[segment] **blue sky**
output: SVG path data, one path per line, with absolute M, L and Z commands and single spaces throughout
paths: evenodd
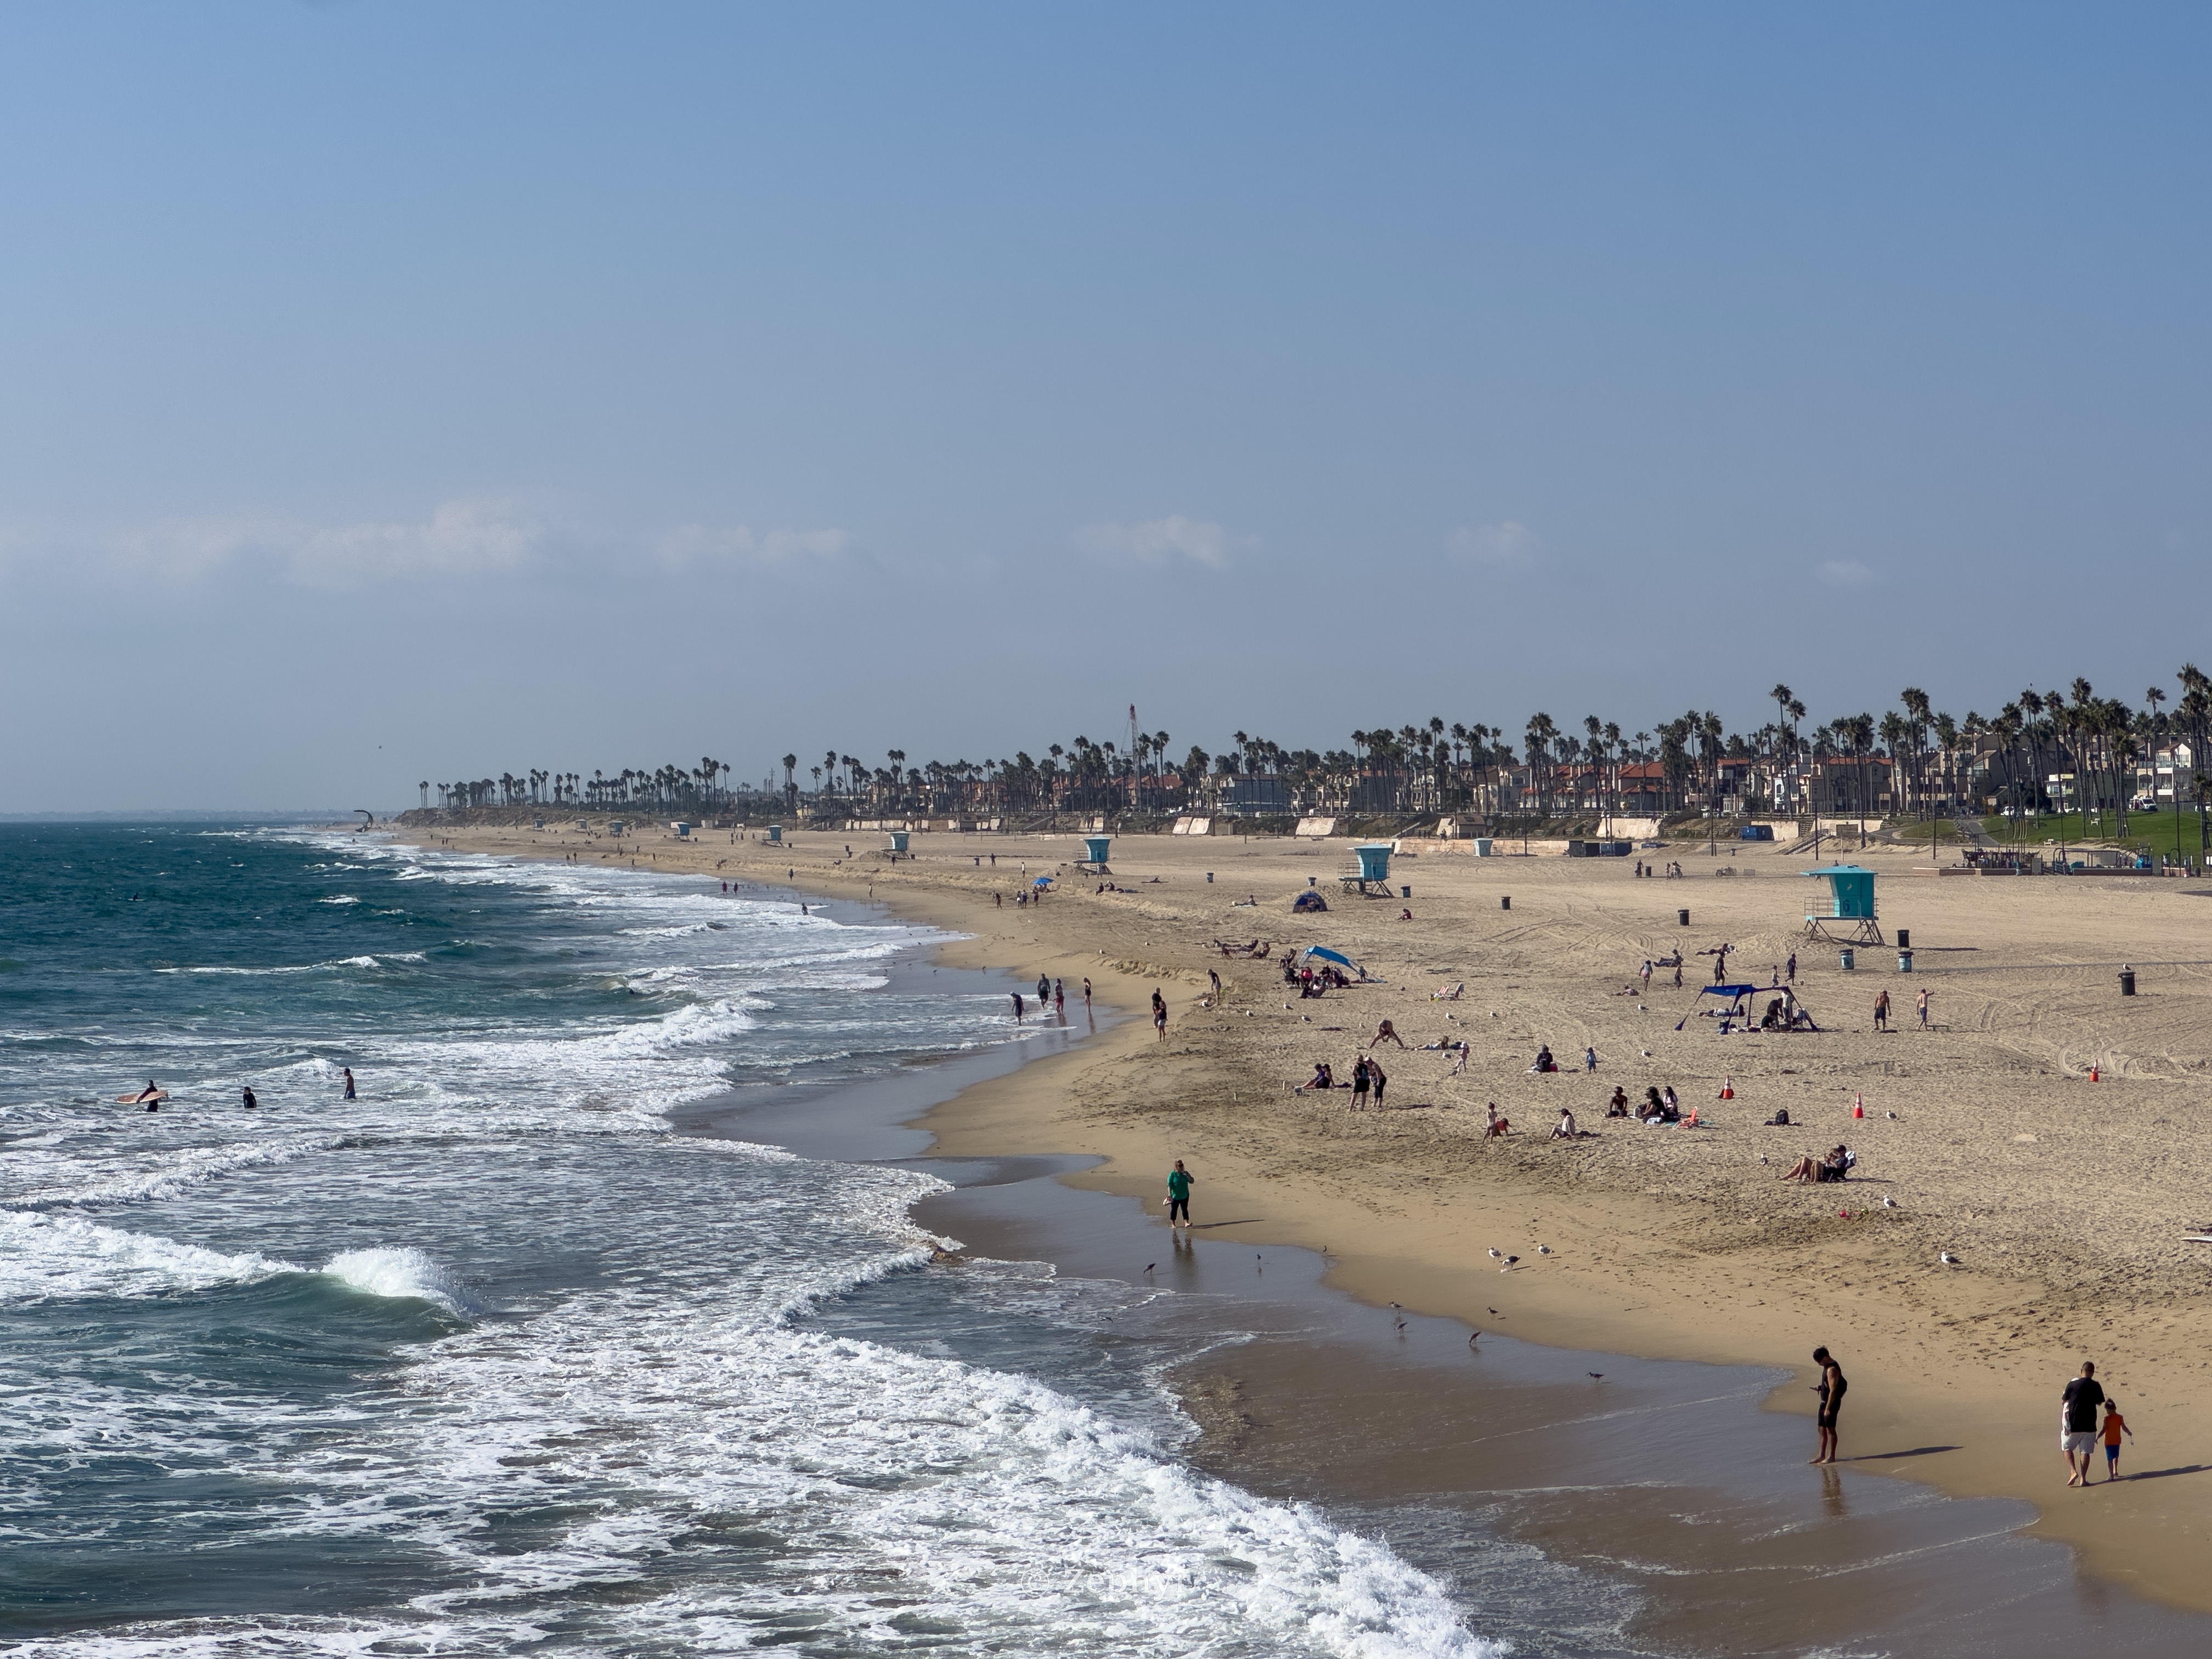
M 1427 714 L 1517 729 L 1533 711 L 1644 726 L 1694 706 L 1754 726 L 1779 678 L 1824 717 L 1882 707 L 1909 683 L 1956 715 L 2082 674 L 2129 702 L 2205 647 L 2195 589 L 2207 564 L 2208 18 L 2194 9 L 1632 7 L 258 5 L 10 7 L 0 26 L 0 810 L 410 802 L 416 780 L 726 757 L 744 775 L 787 750 L 978 759 L 1111 729 L 1129 701 L 1180 748 L 1243 729 L 1314 747 Z

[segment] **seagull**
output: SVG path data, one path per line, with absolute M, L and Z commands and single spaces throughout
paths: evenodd
M 1493 1307 L 1487 1309 L 1488 1313 L 1494 1317 L 1502 1317 L 1498 1310 Z
M 1500 1271 L 1510 1271 L 1511 1267 L 1516 1264 L 1521 1258 L 1516 1255 L 1510 1255 L 1504 1257 L 1505 1267 Z
M 1886 1194 L 1881 1198 L 1881 1204 L 1883 1207 L 1894 1208 L 1898 1207 L 1897 1200 L 1892 1196 Z
M 1596 1372 L 1585 1373 L 1594 1380 L 1603 1380 L 1605 1373 Z
M 1503 1252 L 1495 1248 L 1491 1248 L 1488 1252 L 1489 1255 L 1493 1259 L 1503 1259 Z
M 1896 1121 L 1898 1115 L 1893 1110 L 1887 1112 L 1886 1115 L 1888 1120 Z
M 1401 1304 L 1393 1302 L 1389 1305 L 1395 1310 L 1399 1310 L 1394 1320 L 1394 1328 L 1401 1332 L 1406 1328 L 1407 1322 L 1402 1317 Z
M 1539 1255 L 1547 1256 L 1553 1253 L 1548 1245 L 1539 1245 L 1538 1249 Z
M 1148 1264 L 1143 1272 L 1147 1274 L 1153 1273 L 1156 1267 L 1157 1264 Z
M 1946 1265 L 1960 1265 L 1960 1259 L 1948 1251 L 1942 1251 L 1938 1253 L 1940 1261 Z

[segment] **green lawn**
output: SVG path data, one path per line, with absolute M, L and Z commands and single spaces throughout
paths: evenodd
M 2069 846 L 2086 842 L 2119 842 L 2118 814 L 2045 815 L 2016 822 L 1995 816 L 1984 820 L 1984 829 L 2002 845 L 2022 844 L 2029 850 L 2042 850 L 2045 842 L 2061 841 Z M 2194 810 L 2185 810 L 2178 816 L 2170 809 L 2151 813 L 2128 813 L 2124 844 L 2142 847 L 2170 857 L 2197 858 L 2200 852 L 2199 819 Z

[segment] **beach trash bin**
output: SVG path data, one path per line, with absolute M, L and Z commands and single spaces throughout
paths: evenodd
M 1401 886 L 1401 894 L 1402 898 L 1410 899 L 1412 893 L 1412 890 L 1409 884 Z
M 1207 884 L 1212 884 L 1214 880 L 1214 872 L 1209 871 L 1206 872 L 1205 878 Z
M 2120 994 L 2124 997 L 2133 997 L 2137 994 L 2136 972 L 2131 967 L 2123 968 L 2118 975 Z
M 1500 905 L 1502 910 L 1510 910 L 1511 902 L 1510 896 L 1501 896 Z
M 1912 952 L 1909 950 L 1900 950 L 1898 957 L 1898 969 L 1900 973 L 1912 973 Z
M 1897 946 L 1901 951 L 1910 951 L 1911 947 L 1911 933 L 1909 929 L 1900 927 L 1897 933 Z
M 1855 951 L 1852 948 L 1845 947 L 1839 951 L 1839 967 L 1844 970 L 1854 970 L 1856 966 Z
M 1686 927 L 1691 926 L 1691 911 L 1686 908 L 1678 909 L 1678 925 Z

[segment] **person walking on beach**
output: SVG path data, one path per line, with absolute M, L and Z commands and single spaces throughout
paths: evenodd
M 1356 1061 L 1352 1079 L 1353 1100 L 1351 1108 L 1355 1110 L 1364 1109 L 1371 1081 L 1368 1060 L 1363 1054 Z
M 1586 1046 L 1584 1061 L 1586 1073 L 1594 1073 L 1598 1067 L 1598 1060 L 1593 1046 Z
M 1681 988 L 1683 982 L 1682 964 L 1678 957 L 1674 968 L 1673 984 L 1674 988 Z
M 1786 966 L 1786 976 L 1788 983 L 1794 985 L 1797 969 L 1797 958 L 1794 951 L 1789 957 Z
M 1917 1006 L 1919 1028 L 1925 1031 L 1929 1027 L 1929 991 L 1923 987 L 1917 994 Z
M 1158 1041 L 1165 1041 L 1168 1014 L 1166 1005 L 1163 995 L 1156 986 L 1152 994 L 1152 1017 Z
M 1455 1060 L 1449 1075 L 1455 1078 L 1464 1074 L 1470 1057 L 1470 1045 L 1463 1036 L 1455 1046 Z
M 1055 1013 L 1064 1013 L 1065 994 L 1063 980 L 1055 979 L 1053 982 L 1053 1001 Z
M 1839 1365 L 1825 1346 L 1815 1349 L 1813 1358 L 1821 1369 L 1820 1381 L 1815 1386 L 1819 1397 L 1819 1409 L 1816 1420 L 1819 1437 L 1819 1450 L 1811 1464 L 1832 1464 L 1837 1461 L 1838 1418 L 1848 1383 Z
M 1088 1011 L 1091 1000 L 1091 983 L 1086 976 L 1083 981 L 1082 990 L 1085 1006 Z
M 1036 988 L 1036 999 L 1041 1007 L 1050 1002 L 1050 981 L 1047 976 L 1041 975 Z
M 1171 1229 L 1178 1224 L 1187 1228 L 1190 1225 L 1189 1197 L 1194 1178 L 1188 1171 L 1183 1160 L 1178 1158 L 1167 1178 L 1169 1211 Z
M 1875 1004 L 1873 1012 L 1875 1028 L 1877 1032 L 1887 1030 L 1890 1010 L 1890 998 L 1887 990 L 1883 989 L 1879 993 Z
M 2069 1471 L 2068 1486 L 2086 1486 L 2098 1436 L 2098 1412 L 2106 1398 L 2101 1385 L 2095 1381 L 2095 1363 L 2084 1361 L 2076 1377 L 2069 1381 L 2063 1395 L 2062 1449 Z
M 1382 1107 L 1384 1089 L 1387 1085 L 1388 1077 L 1377 1061 L 1370 1058 L 1368 1064 L 1373 1104 L 1379 1110 Z
M 342 1071 L 343 1081 L 343 1099 L 349 1102 L 356 1100 L 357 1097 L 355 1079 L 349 1067 L 343 1067 Z
M 2108 1483 L 2118 1479 L 2118 1466 L 2123 1432 L 2132 1442 L 2132 1433 L 2114 1401 L 2106 1399 L 2102 1436 L 2107 1462 Z
M 1653 972 L 1653 964 L 1650 959 L 1645 959 L 1642 966 L 1640 975 L 1641 989 L 1647 994 Z
M 1021 993 L 1010 993 L 1015 1016 L 1018 1023 L 1023 1019 L 1024 1013 L 1024 1002 Z

